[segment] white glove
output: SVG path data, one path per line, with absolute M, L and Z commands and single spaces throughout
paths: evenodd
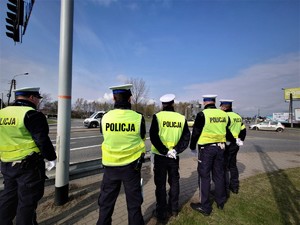
M 176 159 L 176 155 L 177 153 L 175 149 L 171 149 L 173 150 L 169 150 L 166 156 L 170 158 L 172 158 Z
M 197 157 L 197 150 L 191 150 L 191 153 L 190 153 L 192 157 Z
M 45 167 L 47 171 L 49 171 L 53 169 L 56 165 L 56 160 L 52 161 L 48 161 L 45 163 Z
M 243 146 L 243 141 L 239 138 L 236 139 L 236 144 L 239 146 Z

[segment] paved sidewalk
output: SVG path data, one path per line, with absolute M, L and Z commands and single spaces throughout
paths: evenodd
M 46 186 L 44 198 L 40 202 L 37 212 L 38 216 L 38 221 L 40 225 L 68 224 L 71 225 L 91 225 L 96 224 L 99 212 L 97 202 L 100 189 L 100 185 L 103 174 L 98 174 L 70 181 L 69 202 L 62 206 L 54 206 L 54 185 Z M 270 152 L 266 153 L 257 149 L 257 152 L 243 153 L 238 153 L 238 165 L 240 173 L 240 179 L 242 179 L 261 173 L 282 169 L 297 167 L 300 165 L 300 153 L 295 151 L 287 152 Z M 181 177 L 180 182 L 180 205 L 181 207 L 188 202 L 193 201 L 198 201 L 199 191 L 197 185 L 198 176 L 197 175 L 197 163 L 196 158 L 190 157 L 188 148 L 180 159 L 180 173 Z M 144 193 L 144 202 L 142 207 L 145 223 L 149 225 L 155 224 L 155 219 L 151 217 L 156 204 L 155 197 L 155 187 L 152 174 L 151 162 L 148 162 L 143 165 L 142 172 L 142 176 L 144 180 L 143 195 Z M 115 208 L 113 216 L 113 225 L 127 225 L 127 212 L 125 196 L 123 190 L 121 190 Z

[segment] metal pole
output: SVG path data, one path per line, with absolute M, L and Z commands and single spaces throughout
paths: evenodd
M 74 4 L 74 0 L 62 0 L 61 5 L 60 37 L 59 68 L 59 82 L 58 105 L 58 120 L 56 144 L 56 150 L 58 155 L 56 168 L 55 191 L 55 205 L 62 205 L 68 202 L 69 182 L 69 172 L 70 150 L 71 104 L 72 73 L 72 57 L 73 35 L 73 22 Z
M 3 107 L 3 93 L 1 93 L 1 110 Z
M 9 106 L 10 100 L 12 89 L 14 85 L 14 79 L 11 80 L 10 89 L 8 95 L 7 94 L 8 99 L 7 106 Z

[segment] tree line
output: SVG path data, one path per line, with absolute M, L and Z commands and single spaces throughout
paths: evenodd
M 154 103 L 148 104 L 148 97 L 149 89 L 146 84 L 144 80 L 140 78 L 130 78 L 125 82 L 133 84 L 131 91 L 132 95 L 131 99 L 132 109 L 143 114 L 146 118 L 150 118 L 154 114 L 161 110 L 161 105 L 157 105 Z M 109 102 L 89 101 L 82 98 L 78 98 L 72 106 L 71 117 L 74 118 L 87 118 L 93 113 L 97 111 L 108 111 L 114 108 L 114 102 Z M 183 102 L 175 103 L 175 111 L 181 114 L 186 116 L 187 119 L 193 119 L 197 113 L 201 110 L 201 105 L 196 101 L 189 102 Z M 46 115 L 57 115 L 58 101 L 52 101 L 50 94 L 42 94 L 43 98 L 40 104 L 39 110 L 43 112 Z

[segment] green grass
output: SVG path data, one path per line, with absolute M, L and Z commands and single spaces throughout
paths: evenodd
M 173 225 L 204 225 L 208 224 L 237 225 L 264 225 L 300 225 L 300 167 L 286 170 L 280 170 L 275 172 L 257 175 L 241 181 L 239 195 L 232 194 L 225 205 L 224 210 L 217 209 L 215 201 L 213 204 L 213 211 L 210 216 L 207 217 L 191 209 L 188 202 L 183 208 L 177 218 L 171 218 L 168 224 Z

